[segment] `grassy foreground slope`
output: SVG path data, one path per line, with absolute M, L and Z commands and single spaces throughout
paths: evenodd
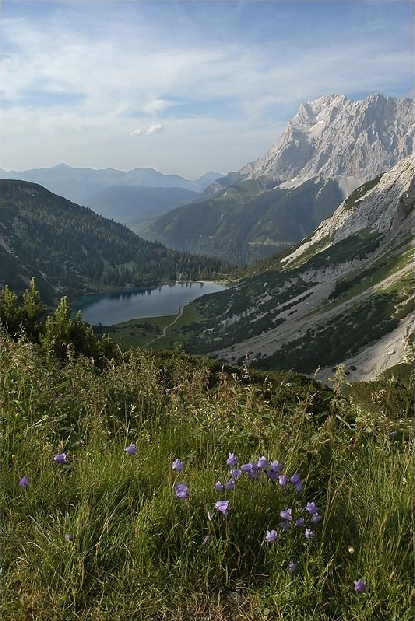
M 389 394 L 379 392 L 376 411 L 367 410 L 345 393 L 340 370 L 333 392 L 293 373 L 249 373 L 181 354 L 158 354 L 133 349 L 98 368 L 90 358 L 74 358 L 69 347 L 64 363 L 42 353 L 36 344 L 2 335 L 2 425 L 2 617 L 4 621 L 156 621 L 203 620 L 404 621 L 412 619 L 413 555 L 412 533 L 413 449 L 400 408 L 386 410 Z M 234 469 L 247 472 L 230 474 L 229 452 L 240 458 Z M 366 586 L 364 593 L 354 590 L 359 578 Z

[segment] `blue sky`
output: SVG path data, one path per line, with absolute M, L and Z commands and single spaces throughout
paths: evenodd
M 221 1 L 74 0 L 70 2 L 2 0 L 1 7 L 1 167 L 10 170 L 53 166 L 61 162 L 76 167 L 129 169 L 147 167 L 193 179 L 208 171 L 230 172 L 263 155 L 302 103 L 328 93 L 344 93 L 349 99 L 361 99 L 374 92 L 395 97 L 414 97 L 414 6 L 411 0 L 355 1 L 351 0 Z

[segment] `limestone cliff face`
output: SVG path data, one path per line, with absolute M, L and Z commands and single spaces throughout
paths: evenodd
M 401 160 L 388 172 L 383 175 L 377 183 L 366 192 L 363 190 L 355 201 L 344 200 L 331 217 L 321 223 L 314 233 L 291 254 L 281 261 L 288 265 L 322 240 L 327 240 L 327 247 L 360 231 L 367 229 L 382 234 L 387 239 L 399 230 L 401 235 L 400 225 L 402 220 L 406 220 L 406 228 L 410 233 L 414 218 L 406 219 L 406 209 L 414 204 L 414 158 L 410 156 Z
M 408 98 L 397 99 L 375 94 L 364 100 L 352 101 L 341 95 L 334 94 L 304 103 L 282 133 L 264 156 L 242 168 L 239 172 L 246 178 L 267 177 L 287 187 L 295 187 L 312 178 L 326 179 L 335 178 L 346 196 L 358 186 L 377 175 L 391 169 L 398 161 L 412 154 L 415 134 L 414 101 Z

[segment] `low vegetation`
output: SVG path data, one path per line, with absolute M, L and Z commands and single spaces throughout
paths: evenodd
M 8 292 L 8 322 L 2 315 L 1 454 L 2 480 L 2 612 L 4 621 L 191 621 L 195 620 L 408 621 L 413 618 L 413 430 L 406 403 L 411 392 L 409 374 L 390 375 L 368 390 L 354 391 L 348 386 L 341 366 L 335 371 L 333 391 L 294 372 L 263 372 L 225 366 L 178 352 L 155 353 L 136 348 L 123 353 L 108 339 L 96 339 L 79 316 L 74 322 L 67 314 L 65 300 L 45 322 L 34 286 L 21 301 Z M 20 313 L 18 323 L 12 324 L 13 313 Z

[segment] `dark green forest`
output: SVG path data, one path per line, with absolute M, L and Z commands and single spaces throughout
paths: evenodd
M 2 233 L 0 286 L 8 285 L 17 292 L 23 292 L 34 276 L 43 300 L 49 305 L 53 304 L 63 295 L 73 300 L 89 292 L 113 288 L 151 286 L 178 280 L 218 279 L 226 277 L 235 270 L 230 264 L 216 259 L 168 249 L 160 243 L 149 242 L 140 238 L 125 226 L 99 216 L 89 209 L 80 206 L 50 192 L 38 184 L 14 180 L 1 180 L 1 221 Z

